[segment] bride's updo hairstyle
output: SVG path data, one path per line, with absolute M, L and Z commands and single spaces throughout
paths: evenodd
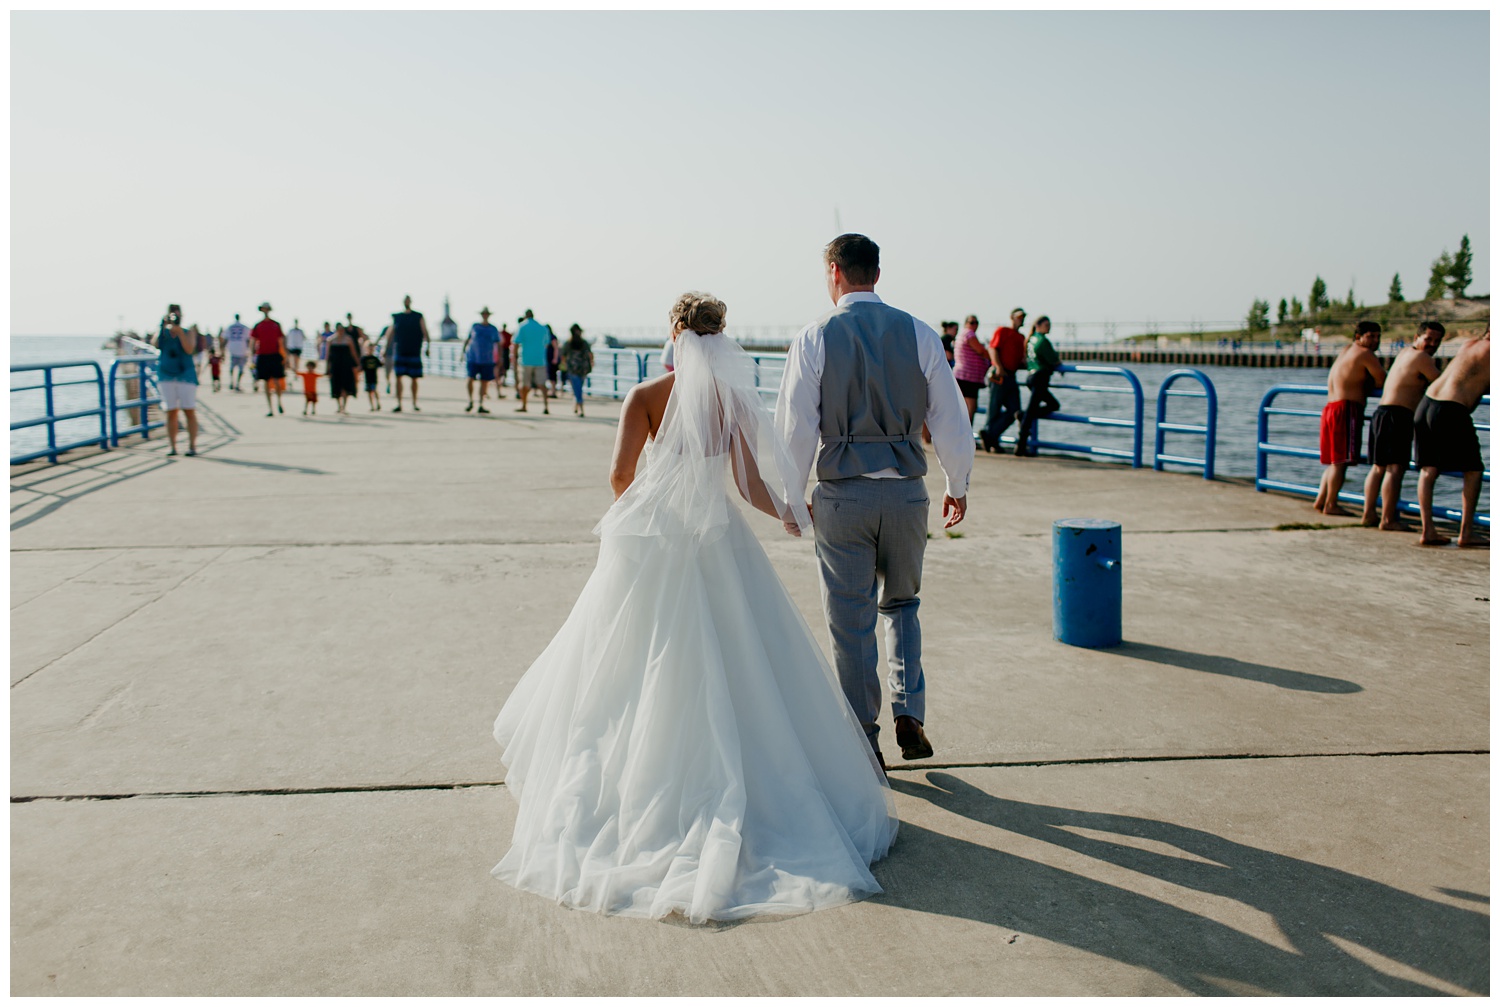
M 704 335 L 718 334 L 724 330 L 727 308 L 723 302 L 704 292 L 687 292 L 679 297 L 670 311 L 669 320 L 675 332 L 680 322 L 684 330 Z

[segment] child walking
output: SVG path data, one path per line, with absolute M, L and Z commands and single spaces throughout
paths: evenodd
M 376 351 L 375 345 L 371 341 L 365 340 L 365 353 L 360 357 L 360 366 L 364 375 L 364 385 L 369 397 L 370 411 L 377 411 L 381 409 L 378 390 L 379 376 L 382 365 L 382 358 Z
M 302 374 L 304 386 L 304 410 L 303 415 L 316 415 L 318 373 L 315 361 L 309 360 Z

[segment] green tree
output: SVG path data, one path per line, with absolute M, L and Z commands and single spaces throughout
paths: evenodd
M 1261 299 L 1255 299 L 1246 317 L 1246 331 L 1253 333 L 1268 330 L 1270 326 L 1268 316 L 1270 309 L 1269 302 Z
M 1468 287 L 1472 282 L 1472 250 L 1468 236 L 1464 234 L 1457 252 L 1453 257 L 1448 276 L 1448 288 L 1455 298 L 1465 296 Z
M 1292 297 L 1290 306 L 1292 318 L 1301 318 L 1303 311 L 1303 306 L 1299 299 Z
M 1453 257 L 1445 249 L 1440 256 L 1432 262 L 1429 284 L 1424 300 L 1441 300 L 1446 294 L 1449 288 L 1454 261 Z
M 1357 310 L 1353 287 L 1351 287 L 1348 292 L 1347 298 L 1343 306 L 1348 311 L 1352 312 Z
M 1402 303 L 1404 300 L 1399 273 L 1395 273 L 1393 277 L 1390 288 L 1388 292 L 1388 303 Z
M 1313 314 L 1330 306 L 1327 294 L 1327 286 L 1320 276 L 1316 276 L 1311 288 L 1308 309 Z
M 1280 325 L 1286 322 L 1289 308 L 1287 299 L 1283 297 L 1280 300 L 1277 309 L 1277 324 Z

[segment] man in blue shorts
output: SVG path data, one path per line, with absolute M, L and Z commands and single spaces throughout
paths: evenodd
M 463 348 L 467 369 L 467 389 L 469 401 L 465 411 L 474 411 L 474 384 L 477 379 L 480 383 L 478 413 L 489 413 L 484 405 L 489 383 L 495 379 L 497 347 L 500 339 L 499 331 L 489 323 L 491 312 L 486 306 L 480 311 L 481 321 L 472 325 Z
M 403 378 L 411 378 L 412 411 L 420 411 L 417 401 L 418 393 L 418 381 L 423 375 L 423 355 L 430 355 L 430 338 L 423 315 L 411 309 L 411 296 L 406 295 L 403 302 L 405 310 L 392 316 L 391 337 L 394 353 L 395 394 L 397 402 L 393 412 L 402 412 Z

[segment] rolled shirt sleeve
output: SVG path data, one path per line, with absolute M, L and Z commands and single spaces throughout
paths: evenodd
M 787 494 L 805 498 L 820 439 L 821 373 L 824 361 L 821 330 L 814 325 L 803 329 L 789 347 L 776 405 L 775 418 L 776 429 L 789 451 L 793 467 Z

